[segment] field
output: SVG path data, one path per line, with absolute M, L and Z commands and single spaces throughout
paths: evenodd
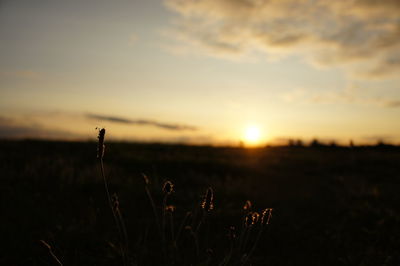
M 219 265 L 229 254 L 232 241 L 229 236 L 231 226 L 235 227 L 236 238 L 240 238 L 240 231 L 243 227 L 244 205 L 247 199 L 252 202 L 254 211 L 261 213 L 264 208 L 273 208 L 270 224 L 266 225 L 252 256 L 245 262 L 249 265 L 400 265 L 400 148 L 391 146 L 351 147 L 270 147 L 251 149 L 227 147 L 223 148 L 152 144 L 106 143 L 104 166 L 110 193 L 118 195 L 120 212 L 126 227 L 128 244 L 127 264 L 137 265 Z M 124 265 L 119 246 L 122 242 L 108 202 L 98 160 L 96 156 L 97 142 L 0 141 L 1 201 L 1 219 L 0 228 L 1 242 L 0 265 L 57 265 L 56 257 L 65 265 Z M 163 185 L 168 179 L 173 183 L 175 192 L 168 196 L 168 204 L 176 207 L 175 212 L 167 214 L 166 226 L 177 234 L 187 212 L 194 210 L 184 224 L 177 250 L 171 251 L 167 243 L 172 233 L 167 229 L 165 242 L 161 239 L 151 204 L 147 195 L 142 174 L 146 174 L 150 181 L 148 187 L 154 198 L 158 215 L 162 218 Z M 198 255 L 193 235 L 187 226 L 201 214 L 200 201 L 209 186 L 214 190 L 213 209 L 208 212 L 198 235 Z M 241 259 L 254 245 L 261 226 L 257 223 L 249 234 L 247 248 L 234 254 L 227 265 L 241 265 Z

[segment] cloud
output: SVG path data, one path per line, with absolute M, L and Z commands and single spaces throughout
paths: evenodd
M 112 116 L 108 116 L 93 114 L 86 114 L 86 117 L 90 119 L 101 120 L 124 124 L 140 125 L 147 126 L 153 126 L 164 129 L 178 131 L 188 130 L 193 131 L 197 130 L 197 127 L 192 126 L 188 125 L 173 124 L 169 123 L 164 123 L 152 120 L 140 119 L 133 120 L 119 117 Z
M 69 140 L 79 140 L 94 139 L 97 133 L 94 129 L 96 123 L 100 120 L 129 125 L 137 125 L 152 126 L 172 131 L 174 131 L 174 134 L 157 136 L 153 135 L 136 135 L 128 136 L 115 132 L 111 138 L 115 140 L 128 140 L 148 142 L 158 142 L 203 144 L 212 143 L 214 139 L 212 135 L 206 133 L 200 134 L 196 127 L 192 126 L 167 123 L 162 123 L 151 120 L 146 120 L 142 119 L 134 120 L 119 117 L 98 115 L 99 114 L 88 114 L 77 112 L 51 111 L 35 111 L 37 112 L 23 113 L 4 116 L 0 115 L 0 139 L 18 139 L 31 138 L 38 139 Z
M 211 135 L 200 135 L 196 136 L 180 135 L 180 136 L 164 138 L 163 137 L 153 138 L 138 138 L 137 141 L 145 142 L 150 143 L 173 143 L 178 144 L 176 143 L 182 144 L 186 144 L 205 145 L 209 145 L 216 142 L 215 138 Z
M 387 100 L 384 102 L 384 106 L 389 107 L 400 107 L 400 100 Z
M 35 71 L 29 70 L 19 70 L 17 71 L 4 71 L 0 72 L 0 77 L 9 78 L 26 79 L 33 80 L 37 80 L 42 78 L 43 76 L 43 74 Z
M 389 57 L 381 61 L 379 65 L 374 66 L 374 67 L 362 72 L 357 73 L 357 76 L 364 77 L 366 77 L 374 79 L 379 79 L 383 77 L 390 76 L 394 76 L 399 74 L 398 71 L 400 68 L 400 53 L 398 54 L 392 55 Z M 399 34 L 400 36 L 400 31 Z
M 350 72 L 356 74 L 362 73 L 363 78 L 381 78 L 400 74 L 400 63 L 392 58 L 400 58 L 400 0 L 353 0 L 349 1 L 299 0 L 165 0 L 165 5 L 178 15 L 172 22 L 169 33 L 176 37 L 178 41 L 188 44 L 198 52 L 202 52 L 214 56 L 238 58 L 261 52 L 271 56 L 278 54 L 285 56 L 296 54 L 304 56 L 310 63 L 322 66 L 333 66 L 340 65 L 350 68 Z
M 13 139 L 30 138 L 53 139 L 76 139 L 83 138 L 83 136 L 79 134 L 64 130 L 54 129 L 45 127 L 40 124 L 25 124 L 21 123 L 15 119 L 8 117 L 0 117 L 0 138 Z
M 326 104 L 353 104 L 374 106 L 386 108 L 400 108 L 400 99 L 393 99 L 385 97 L 369 96 L 364 93 L 362 88 L 354 86 L 349 86 L 342 90 L 336 91 L 312 92 L 307 90 L 303 88 L 298 88 L 282 95 L 282 99 L 287 102 L 292 103 L 303 103 Z

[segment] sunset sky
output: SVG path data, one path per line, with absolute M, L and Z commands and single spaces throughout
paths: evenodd
M 290 0 L 114 0 L 67 0 L 0 0 L 0 138 L 94 139 L 96 135 L 95 127 L 106 127 L 108 139 L 127 140 L 219 144 L 237 144 L 241 140 L 252 142 L 246 135 L 251 128 L 257 136 L 254 144 L 276 143 L 292 138 L 331 140 L 346 143 L 351 139 L 356 143 L 374 143 L 379 140 L 400 144 L 400 0 L 354 0 L 344 1 Z

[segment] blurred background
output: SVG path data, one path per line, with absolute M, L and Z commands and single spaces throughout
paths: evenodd
M 0 5 L 0 133 L 2 138 L 40 138 L 86 140 L 92 136 L 96 126 L 107 127 L 112 139 L 154 142 L 174 142 L 195 144 L 236 145 L 241 141 L 252 146 L 286 142 L 288 138 L 300 138 L 307 142 L 316 137 L 325 142 L 334 141 L 347 145 L 351 139 L 358 144 L 374 144 L 378 141 L 400 143 L 400 127 L 398 120 L 400 113 L 399 68 L 399 1 L 306 1 L 296 0 L 274 1 L 181 0 L 117 1 L 61 1 L 57 0 L 15 1 L 1 0 Z
M 64 265 L 394 265 L 400 265 L 400 147 L 400 2 L 396 0 L 358 0 L 342 1 L 304 0 L 69 0 L 0 0 L 0 231 L 0 265 L 60 265 L 56 258 Z M 106 127 L 104 165 L 107 184 L 127 229 L 128 248 L 118 231 L 107 198 L 97 152 L 98 129 Z M 146 188 L 153 195 L 156 214 L 164 214 L 162 185 L 169 179 L 176 189 L 166 201 L 174 211 L 168 215 L 166 240 L 161 240 Z M 265 228 L 258 222 L 252 227 L 246 225 L 246 214 L 262 213 L 265 208 L 274 208 L 271 223 Z M 208 187 L 214 188 L 214 209 L 206 215 L 199 205 Z M 168 240 L 180 227 L 185 229 L 176 243 Z M 206 217 L 200 231 L 190 232 L 201 219 L 202 213 Z M 248 243 L 238 249 L 238 239 L 247 234 Z M 242 209 L 247 199 L 252 202 L 253 209 Z M 147 176 L 151 183 L 145 184 L 143 174 Z M 163 255 L 162 248 L 174 251 Z

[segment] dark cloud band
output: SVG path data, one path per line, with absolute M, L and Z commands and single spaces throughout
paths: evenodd
M 113 116 L 107 116 L 95 114 L 86 114 L 86 117 L 90 119 L 100 120 L 123 124 L 139 125 L 148 126 L 152 126 L 164 129 L 178 131 L 188 130 L 193 131 L 197 130 L 197 127 L 188 125 L 175 124 L 169 123 L 165 123 L 152 120 L 142 119 L 134 119 L 136 120 L 129 119 Z

